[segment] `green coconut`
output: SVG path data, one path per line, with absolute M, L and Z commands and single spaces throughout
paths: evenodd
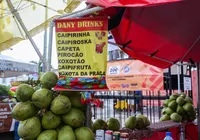
M 93 134 L 92 130 L 87 127 L 82 127 L 78 128 L 74 131 L 76 139 L 77 140 L 95 140 L 94 134 Z
M 136 122 L 136 128 L 141 129 L 145 128 L 150 125 L 150 121 L 149 120 L 146 116 L 142 115 L 138 115 L 136 116 L 136 120 L 137 124 Z
M 192 115 L 188 117 L 188 121 L 194 121 L 196 119 L 196 115 Z
M 182 115 L 182 120 L 184 121 L 188 121 L 189 117 L 186 113 Z
M 193 102 L 192 98 L 188 97 L 185 97 L 185 101 L 186 103 L 190 103 L 193 104 Z
M 107 126 L 107 124 L 104 120 L 100 119 L 98 119 L 94 121 L 93 126 L 94 132 L 96 132 L 96 130 L 106 130 Z
M 56 85 L 58 81 L 58 76 L 53 72 L 47 72 L 43 74 L 40 79 L 40 82 L 43 88 L 50 89 Z
M 50 110 L 54 113 L 60 115 L 65 114 L 70 111 L 71 107 L 71 103 L 68 97 L 63 95 L 60 95 L 55 98 L 54 99 L 51 104 Z
M 118 119 L 114 118 L 112 118 L 112 117 L 108 119 L 107 123 L 108 129 L 114 131 L 118 131 L 120 128 L 120 123 Z
M 179 106 L 177 107 L 176 111 L 178 114 L 182 115 L 186 113 L 182 106 L 177 105 Z
M 21 121 L 19 124 L 18 130 L 18 134 L 20 137 L 21 138 L 27 140 L 34 140 L 38 137 L 41 132 L 42 127 L 41 126 L 40 121 L 38 117 L 33 117 L 24 121 Z
M 14 106 L 14 107 L 11 113 L 12 117 L 17 120 L 23 121 L 36 115 L 38 112 L 39 111 L 33 103 L 29 102 L 22 102 L 18 104 Z
M 180 96 L 181 97 L 185 99 L 186 96 L 188 96 L 184 93 L 181 93 Z
M 170 115 L 175 112 L 170 108 L 168 106 L 165 110 L 166 114 Z
M 160 121 L 165 121 L 170 120 L 170 116 L 166 114 L 164 115 L 160 118 Z
M 185 104 L 185 99 L 181 96 L 176 99 L 176 103 L 181 106 Z
M 71 127 L 66 125 L 65 127 L 64 125 L 58 133 L 58 140 L 76 140 L 75 135 L 72 128 Z
M 32 101 L 36 107 L 41 108 L 39 109 L 44 109 L 49 107 L 51 103 L 51 102 L 53 99 L 53 92 L 51 90 L 45 89 L 40 89 L 36 91 L 35 91 L 32 97 Z
M 61 121 L 60 125 L 56 128 L 57 133 L 58 132 L 61 130 L 64 125 Z
M 174 94 L 170 95 L 170 100 L 176 100 L 178 98 L 178 94 Z
M 45 113 L 42 118 L 42 127 L 45 129 L 53 129 L 57 128 L 60 124 L 61 123 L 61 119 L 60 116 L 55 114 L 50 111 L 49 111 Z
M 194 107 L 191 103 L 187 103 L 183 105 L 183 108 L 188 114 L 193 113 L 194 113 Z
M 137 125 L 136 118 L 135 116 L 132 116 L 128 117 L 125 121 L 125 127 L 131 129 L 137 128 L 136 127 L 136 123 Z
M 17 99 L 22 102 L 25 102 L 31 100 L 31 98 L 34 92 L 34 90 L 30 85 L 26 84 L 20 84 L 16 90 L 15 94 L 16 94 Z
M 162 114 L 166 114 L 166 110 L 165 112 L 166 108 L 163 108 L 161 111 Z
M 38 137 L 37 140 L 57 140 L 57 131 L 55 130 L 47 130 L 43 131 Z
M 163 105 L 166 107 L 168 107 L 168 105 L 171 100 L 170 99 L 166 99 L 165 101 L 164 99 Z
M 62 119 L 65 124 L 71 126 L 73 128 L 77 128 L 83 126 L 86 119 L 83 113 L 81 113 L 83 112 L 75 108 L 71 108 L 71 110 L 67 113 L 63 115 L 62 114 Z
M 79 94 L 77 93 L 75 94 L 74 94 L 70 96 L 69 95 L 69 99 L 71 103 L 72 107 L 79 108 L 77 109 L 84 110 L 86 108 L 86 104 L 82 104 L 81 101 L 81 96 L 79 92 Z
M 175 111 L 176 111 L 177 105 L 176 101 L 174 100 L 170 102 L 169 101 L 168 107 Z
M 177 113 L 172 113 L 170 116 L 171 120 L 175 121 L 176 122 L 181 122 L 182 120 L 182 116 L 181 116 Z

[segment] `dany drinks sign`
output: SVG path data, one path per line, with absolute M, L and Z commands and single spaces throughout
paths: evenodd
M 104 79 L 105 79 L 107 60 L 107 47 L 108 31 L 107 33 L 108 22 L 106 18 L 78 18 L 74 19 L 66 19 L 56 20 L 56 38 L 57 46 L 58 66 L 60 79 L 58 83 L 59 86 L 65 86 L 65 88 L 84 88 L 79 85 L 84 85 L 86 84 L 91 87 L 84 87 L 87 88 L 95 88 L 91 85 L 97 85 L 105 83 Z M 104 82 L 102 83 L 102 79 Z

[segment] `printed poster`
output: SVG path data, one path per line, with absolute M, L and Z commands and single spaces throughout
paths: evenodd
M 59 88 L 65 88 L 86 89 L 97 89 L 106 87 L 105 79 L 107 62 L 107 57 L 108 27 L 108 19 L 100 17 L 96 18 L 84 18 L 66 19 L 62 19 L 56 20 L 56 41 L 58 61 L 59 80 L 57 86 Z
M 106 78 L 107 86 L 110 90 L 125 90 L 129 91 L 138 90 L 159 90 L 157 91 L 163 90 L 163 69 L 144 63 L 138 60 L 121 60 L 119 61 L 113 61 L 108 63 L 107 70 L 107 74 Z
M 15 131 L 14 130 L 15 120 L 13 119 L 11 115 L 11 111 L 15 105 L 14 103 L 0 103 L 0 133 L 5 132 Z

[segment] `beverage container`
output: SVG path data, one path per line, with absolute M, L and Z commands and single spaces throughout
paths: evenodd
M 120 132 L 117 131 L 113 133 L 113 140 L 120 140 Z
M 96 130 L 96 139 L 94 140 L 105 140 L 105 134 L 104 130 Z
M 120 140 L 129 140 L 129 134 L 127 133 L 121 133 L 120 136 Z
M 173 140 L 171 133 L 172 132 L 166 132 L 166 138 L 165 136 L 164 140 Z
M 113 140 L 113 132 L 109 130 L 105 132 L 105 140 Z

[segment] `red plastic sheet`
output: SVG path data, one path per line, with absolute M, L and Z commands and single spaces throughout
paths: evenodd
M 181 1 L 179 0 L 87 0 L 88 3 L 92 3 L 92 4 L 104 7 L 112 7 L 114 6 L 119 7 L 129 7 L 144 6 L 149 6 L 154 5 L 167 3 Z
M 118 0 L 111 1 L 105 0 L 97 0 L 99 1 L 88 0 L 93 4 L 108 7 L 112 6 L 127 7 L 124 13 L 119 25 L 111 31 L 117 44 L 123 45 L 129 42 L 128 46 L 123 49 L 131 57 L 153 65 L 162 68 L 166 68 L 181 60 L 184 57 L 183 61 L 190 61 L 191 59 L 196 62 L 200 62 L 200 41 L 197 39 L 200 38 L 200 17 L 199 19 L 200 7 L 199 9 L 200 1 L 198 0 L 194 0 L 177 2 L 159 5 L 159 2 L 163 3 L 168 1 L 156 1 L 158 5 L 146 7 L 148 5 L 152 5 L 151 1 L 147 0 L 140 1 L 144 5 L 140 7 L 134 7 L 138 5 L 132 1 L 133 2 L 130 6 L 131 1 L 127 0 L 122 2 Z M 108 13 L 105 15 L 109 15 L 109 10 L 114 8 L 112 7 L 102 11 Z M 98 15 L 102 15 L 101 13 Z
M 198 62 L 200 61 L 200 56 L 198 52 L 200 52 L 200 42 L 198 41 L 190 51 L 190 48 L 200 35 L 200 18 L 197 18 L 200 11 L 199 4 L 200 6 L 200 1 L 196 0 L 191 1 L 186 1 L 178 3 L 169 4 L 151 7 L 139 8 L 127 8 L 125 12 L 121 21 L 120 25 L 112 31 L 113 35 L 115 39 L 118 44 L 124 44 L 131 41 L 127 48 L 123 49 L 132 57 L 141 60 L 145 62 L 162 68 L 166 68 L 180 60 L 184 56 L 184 61 L 189 61 L 189 57 L 190 58 Z M 153 58 L 153 57 L 157 57 L 167 61 L 164 61 Z M 173 63 L 166 62 L 168 61 L 172 62 Z

